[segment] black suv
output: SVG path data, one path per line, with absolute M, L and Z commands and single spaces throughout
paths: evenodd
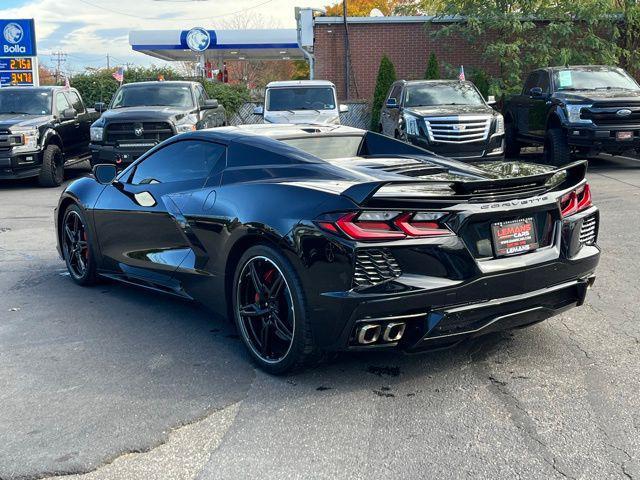
M 521 147 L 528 145 L 543 145 L 545 160 L 553 165 L 562 165 L 570 161 L 572 151 L 584 157 L 604 152 L 617 155 L 640 147 L 640 86 L 621 68 L 605 66 L 571 66 L 545 68 L 533 71 L 527 78 L 521 94 L 511 98 L 505 103 L 504 112 L 506 124 L 506 150 L 508 157 L 519 154 Z
M 454 80 L 414 81 L 400 80 L 392 85 L 385 103 L 381 111 L 379 131 L 389 136 L 404 140 L 435 153 L 460 160 L 503 159 L 504 122 L 502 115 L 494 110 L 471 82 Z
M 177 81 L 154 81 L 125 84 L 118 89 L 109 106 L 100 119 L 91 126 L 91 140 L 92 166 L 99 163 L 115 163 L 119 168 L 130 164 L 146 151 L 162 141 L 179 133 L 226 125 L 225 109 L 214 99 L 209 99 L 203 86 L 199 82 Z
M 64 167 L 86 160 L 89 154 L 89 130 L 92 123 L 99 117 L 99 113 L 86 107 L 77 89 L 57 86 L 46 87 L 5 87 L 0 89 L 0 179 L 12 179 L 37 177 L 41 186 L 51 187 L 60 185 L 64 179 Z

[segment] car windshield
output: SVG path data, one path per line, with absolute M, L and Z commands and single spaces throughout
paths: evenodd
M 554 85 L 558 91 L 567 90 L 594 90 L 603 89 L 640 90 L 638 84 L 622 69 L 591 70 L 587 69 L 582 70 L 576 69 L 567 69 L 565 70 L 557 70 L 553 72 Z
M 126 86 L 120 89 L 115 96 L 111 108 L 116 108 L 146 106 L 193 107 L 193 101 L 189 85 L 180 85 L 154 84 L 155 85 L 133 86 Z
M 5 114 L 19 114 L 42 115 L 51 115 L 51 92 L 39 90 L 17 90 L 19 89 L 4 90 L 0 89 L 0 113 Z
M 318 110 L 334 110 L 336 106 L 335 96 L 333 88 L 329 87 L 293 87 L 291 88 L 272 88 L 267 90 L 266 109 L 270 111 Z
M 409 107 L 447 105 L 484 105 L 484 100 L 472 84 L 464 82 L 456 83 L 437 83 L 408 85 L 405 93 L 404 106 Z
M 282 139 L 281 141 L 289 145 L 304 151 L 319 158 L 324 159 L 345 158 L 357 156 L 359 152 L 362 141 L 362 136 L 311 136 L 313 137 Z

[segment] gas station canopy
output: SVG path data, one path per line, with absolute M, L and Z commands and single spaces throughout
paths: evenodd
M 146 30 L 130 31 L 129 40 L 132 49 L 166 61 L 191 61 L 195 59 L 230 60 L 285 60 L 306 58 L 299 47 L 296 29 L 258 29 L 236 30 L 207 30 L 203 28 L 197 27 L 189 30 Z

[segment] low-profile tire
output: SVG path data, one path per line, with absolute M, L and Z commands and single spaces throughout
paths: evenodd
M 315 345 L 307 314 L 307 306 L 301 282 L 294 268 L 286 257 L 274 248 L 264 245 L 257 245 L 248 249 L 239 260 L 234 276 L 231 301 L 234 319 L 241 338 L 255 364 L 268 373 L 278 375 L 301 369 L 316 363 L 320 360 L 321 356 Z
M 50 144 L 45 149 L 42 155 L 42 165 L 38 177 L 39 185 L 45 187 L 56 187 L 62 184 L 64 180 L 64 160 L 62 152 L 58 146 L 54 144 Z
M 522 145 L 517 139 L 517 133 L 513 122 L 510 121 L 505 123 L 505 155 L 507 158 L 516 157 L 520 156 Z
M 551 128 L 547 130 L 545 137 L 544 152 L 543 152 L 545 163 L 555 166 L 562 166 L 571 162 L 571 155 L 566 136 L 561 128 Z
M 96 284 L 98 279 L 97 274 L 96 256 L 92 246 L 94 243 L 91 237 L 91 233 L 87 226 L 86 218 L 83 212 L 79 206 L 72 204 L 66 210 L 62 219 L 60 235 L 63 256 L 70 276 L 75 283 L 84 286 L 90 286 Z

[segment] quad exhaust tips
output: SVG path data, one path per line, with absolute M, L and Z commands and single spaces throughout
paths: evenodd
M 383 343 L 393 343 L 399 341 L 402 337 L 405 331 L 406 326 L 406 322 L 390 322 L 385 324 L 371 323 L 364 323 L 357 328 L 357 343 L 361 345 L 367 345 L 377 343 L 381 338 Z

